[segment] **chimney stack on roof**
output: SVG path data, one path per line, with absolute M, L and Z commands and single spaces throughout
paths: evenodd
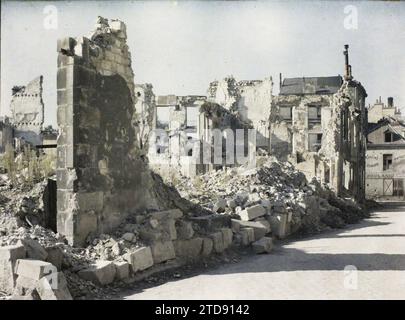
M 393 108 L 394 106 L 394 104 L 393 97 L 388 97 L 387 102 L 388 108 Z
M 345 77 L 344 75 L 345 80 L 351 80 L 353 79 L 352 74 L 351 65 L 349 63 L 349 53 L 348 51 L 349 45 L 345 44 L 347 45 L 344 45 L 344 49 L 345 49 L 343 53 L 344 53 L 345 57 Z

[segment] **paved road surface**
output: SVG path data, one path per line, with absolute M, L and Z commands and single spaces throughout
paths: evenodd
M 405 299 L 405 207 L 387 207 L 374 213 L 371 218 L 342 230 L 330 232 L 311 238 L 289 242 L 276 248 L 272 254 L 264 255 L 248 256 L 238 263 L 225 265 L 196 276 L 170 282 L 135 293 L 126 293 L 124 299 Z M 358 271 L 343 270 L 348 265 L 355 266 Z

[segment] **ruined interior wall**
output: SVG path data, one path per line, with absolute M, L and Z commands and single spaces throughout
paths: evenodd
M 218 104 L 230 112 L 238 116 L 241 121 L 248 123 L 252 128 L 256 129 L 256 146 L 268 150 L 270 145 L 270 139 L 269 120 L 271 111 L 273 83 L 271 77 L 262 80 L 236 81 L 234 77 L 230 76 L 221 80 L 210 83 L 208 90 L 208 100 Z
M 324 122 L 314 124 L 310 126 L 308 119 L 308 107 L 311 105 L 321 105 L 322 109 L 329 106 L 331 98 L 327 95 L 307 95 L 303 96 L 297 95 L 283 95 L 277 97 L 272 105 L 272 112 L 270 129 L 271 135 L 271 148 L 272 154 L 283 160 L 287 159 L 288 155 L 298 156 L 298 162 L 307 159 L 313 159 L 308 157 L 309 149 L 309 134 L 323 133 L 328 129 L 323 127 Z M 280 106 L 287 106 L 292 108 L 292 121 L 284 121 L 280 115 Z M 324 137 L 321 142 L 324 143 Z
M 215 81 L 210 84 L 208 90 L 208 97 L 210 101 L 217 103 L 229 111 L 233 112 L 237 110 L 238 104 L 240 98 L 240 94 L 237 82 L 233 76 L 229 76 L 219 81 Z
M 152 178 L 146 164 L 140 159 L 136 139 L 136 130 L 134 124 L 134 84 L 129 51 L 126 42 L 125 25 L 119 21 L 109 23 L 101 17 L 90 39 L 83 37 L 78 39 L 66 38 L 58 41 L 58 75 L 57 79 L 58 97 L 58 123 L 60 130 L 57 143 L 57 182 L 58 192 L 57 199 L 58 209 L 57 226 L 58 232 L 65 235 L 72 245 L 81 245 L 89 234 L 106 232 L 114 228 L 129 214 L 134 214 L 146 209 L 160 209 L 153 192 Z
M 149 164 L 153 171 L 165 178 L 171 178 L 176 175 L 180 174 L 184 176 L 193 177 L 199 172 L 198 155 L 198 147 L 200 142 L 199 135 L 199 112 L 202 105 L 206 100 L 205 96 L 171 96 L 171 104 L 165 104 L 169 111 L 169 127 L 167 131 L 167 148 L 161 153 L 157 153 L 155 148 L 150 148 L 148 154 Z M 189 116 L 193 120 L 194 126 L 189 126 L 188 120 Z M 194 108 L 198 111 L 195 113 L 189 112 L 190 108 Z M 159 102 L 169 102 L 161 97 Z M 187 154 L 189 150 L 193 150 L 191 155 Z M 156 122 L 153 127 L 156 128 Z
M 138 144 L 141 151 L 144 155 L 148 152 L 148 148 L 150 133 L 154 127 L 156 115 L 156 108 L 155 95 L 153 92 L 153 85 L 146 83 L 148 84 L 136 84 L 135 87 L 136 94 L 135 111 L 136 118 L 138 122 L 137 125 L 139 128 L 137 138 Z
M 257 131 L 257 146 L 262 147 L 267 149 L 269 146 L 269 123 L 270 113 L 273 96 L 272 97 L 273 83 L 271 77 L 255 83 L 248 83 L 250 82 L 239 83 L 240 100 L 239 98 L 237 109 L 243 121 L 250 122 Z
M 42 98 L 42 89 L 43 77 L 39 76 L 23 87 L 15 87 L 13 90 L 13 94 L 10 107 L 12 114 L 12 122 L 15 129 L 15 137 L 24 139 L 25 141 L 35 145 L 42 143 L 41 132 L 44 120 L 44 104 Z

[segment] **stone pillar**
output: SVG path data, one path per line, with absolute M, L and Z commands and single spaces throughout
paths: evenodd
M 134 84 L 130 56 L 126 42 L 125 24 L 114 19 L 110 24 L 106 19 L 100 18 L 90 39 L 84 37 L 76 39 L 65 38 L 58 41 L 58 72 L 57 76 L 58 116 L 59 134 L 57 144 L 57 231 L 66 236 L 71 245 L 82 246 L 90 234 L 108 232 L 118 226 L 127 215 L 146 209 L 160 209 L 153 195 L 152 178 L 146 164 L 142 161 L 136 141 Z

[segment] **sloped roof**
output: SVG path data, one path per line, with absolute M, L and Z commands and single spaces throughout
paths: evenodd
M 282 83 L 280 90 L 280 95 L 292 95 L 315 94 L 333 94 L 337 92 L 340 88 L 343 82 L 342 76 L 332 76 L 330 77 L 311 77 L 289 78 L 285 78 Z
M 392 128 L 395 133 L 396 131 L 395 127 L 403 127 L 405 130 L 405 123 L 397 119 L 388 116 L 381 119 L 376 123 L 368 123 L 367 134 L 368 134 L 386 125 L 388 125 Z

